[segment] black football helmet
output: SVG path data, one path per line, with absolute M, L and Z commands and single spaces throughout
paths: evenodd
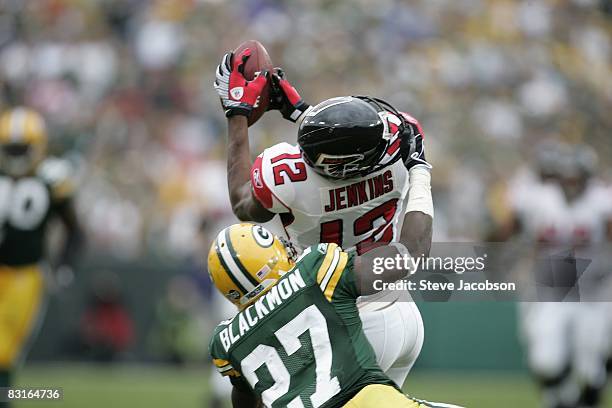
M 373 172 L 384 155 L 390 143 L 390 138 L 385 136 L 385 126 L 379 112 L 388 111 L 396 114 L 402 121 L 400 131 L 407 128 L 403 118 L 391 105 L 379 99 L 365 96 L 347 96 L 328 99 L 320 103 L 307 112 L 300 126 L 298 133 L 298 142 L 306 162 L 318 173 L 326 177 L 338 179 L 350 178 Z

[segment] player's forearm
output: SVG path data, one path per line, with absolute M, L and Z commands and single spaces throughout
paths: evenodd
M 432 240 L 432 226 L 433 220 L 431 216 L 419 211 L 413 211 L 407 213 L 404 220 L 400 242 L 404 244 L 412 256 L 418 257 L 421 256 L 428 256 L 430 252 Z
M 274 215 L 267 211 L 253 196 L 250 181 L 250 172 L 251 164 L 247 121 L 245 116 L 236 115 L 228 118 L 228 131 L 229 141 L 227 165 L 229 195 L 233 213 L 242 221 L 248 221 L 265 222 L 270 220 Z
M 410 256 L 406 248 L 400 243 L 392 243 L 385 246 L 380 246 L 369 251 L 355 258 L 354 263 L 356 289 L 360 295 L 368 295 L 378 292 L 375 282 L 380 281 L 387 283 L 395 282 L 405 277 L 411 272 L 409 268 L 401 267 L 394 263 L 392 267 L 385 266 L 383 271 L 379 270 L 386 260 L 393 260 L 399 257 Z
M 85 245 L 85 235 L 79 223 L 74 206 L 71 200 L 61 204 L 59 214 L 66 230 L 66 240 L 61 252 L 59 259 L 59 264 L 73 266 Z
M 400 239 L 400 242 L 406 246 L 412 256 L 428 256 L 431 248 L 433 216 L 434 212 L 431 191 L 431 179 L 430 170 L 422 166 L 415 166 L 410 171 L 410 185 L 407 204 L 406 213 Z
M 235 408 L 258 408 L 261 406 L 259 398 L 258 398 L 252 393 L 242 391 L 236 387 L 233 387 L 232 392 L 232 406 Z
M 245 116 L 236 115 L 228 118 L 228 135 L 229 139 L 227 164 L 228 184 L 231 205 L 234 212 L 239 211 L 244 208 L 245 193 L 251 193 L 245 187 L 250 182 L 249 173 L 251 165 L 247 121 Z

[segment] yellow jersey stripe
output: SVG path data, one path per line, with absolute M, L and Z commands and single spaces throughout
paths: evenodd
M 341 254 L 340 248 L 336 247 L 333 251 L 334 255 L 330 265 L 326 272 L 325 273 L 324 277 L 320 283 L 321 292 L 322 291 L 324 291 L 333 273 L 338 265 L 340 257 L 340 252 Z
M 217 369 L 219 373 L 223 376 L 228 376 L 239 377 L 240 373 L 235 369 L 233 367 L 229 361 L 221 359 L 213 359 L 213 362 Z
M 223 368 L 230 365 L 230 362 L 226 360 L 220 359 L 213 359 L 213 361 L 214 365 L 218 368 Z
M 317 273 L 317 283 L 320 284 L 323 280 L 331 264 L 334 257 L 336 251 L 337 245 L 330 243 L 328 246 L 327 252 L 323 261 Z
M 331 276 L 327 285 L 324 290 L 324 295 L 327 300 L 331 302 L 334 292 L 339 281 L 344 271 L 348 261 L 348 254 L 344 252 L 340 252 L 339 261 Z

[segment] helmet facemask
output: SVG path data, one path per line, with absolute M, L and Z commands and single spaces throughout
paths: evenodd
M 38 152 L 36 148 L 32 145 L 27 143 L 9 143 L 2 146 L 0 150 L 0 164 L 2 168 L 7 174 L 18 177 L 26 175 L 32 171 L 35 166 L 40 160 L 43 154 Z
M 319 154 L 317 160 L 313 163 L 305 154 L 305 160 L 313 169 L 317 173 L 325 177 L 335 179 L 347 179 L 360 176 L 369 172 L 372 168 L 379 160 L 381 155 L 377 154 L 378 146 L 363 153 L 358 153 L 346 155 L 332 155 L 323 153 Z
M 44 158 L 46 152 L 47 142 L 47 137 L 44 119 L 36 112 L 30 109 L 22 107 L 17 107 L 4 112 L 0 117 L 0 166 L 5 173 L 17 177 L 21 177 L 33 172 L 35 168 Z

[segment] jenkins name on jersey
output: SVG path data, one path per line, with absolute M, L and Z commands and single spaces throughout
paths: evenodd
M 366 175 L 345 180 L 329 179 L 317 173 L 306 163 L 299 146 L 281 143 L 268 148 L 256 158 L 251 171 L 251 183 L 254 195 L 267 210 L 279 214 L 288 236 L 295 245 L 302 249 L 316 242 L 333 242 L 350 251 L 356 249 L 361 255 L 378 242 L 388 243 L 398 240 L 404 219 L 407 193 L 409 189 L 409 173 L 401 159 L 399 126 L 401 121 L 395 114 L 385 111 L 378 112 L 384 127 L 384 137 L 389 139 L 389 147 L 373 172 Z M 413 126 L 423 135 L 422 129 L 417 121 L 408 114 L 401 113 L 406 121 Z

